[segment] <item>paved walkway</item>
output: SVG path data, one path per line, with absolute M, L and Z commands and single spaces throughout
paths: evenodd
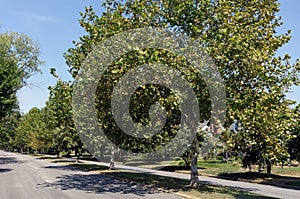
M 200 176 L 198 180 L 202 183 L 223 186 L 231 188 L 235 188 L 250 192 L 272 197 L 288 199 L 300 199 L 300 190 L 297 190 L 277 187 L 275 186 L 244 182 L 228 180 L 221 179 L 210 177 L 204 176 Z M 123 165 L 119 165 L 115 164 L 116 169 L 129 170 L 156 175 L 181 179 L 188 180 L 190 179 L 190 175 L 181 173 L 169 172 L 144 168 L 127 166 Z M 109 163 L 96 162 L 92 161 L 80 160 L 81 162 L 86 163 L 100 165 L 105 166 L 109 166 Z

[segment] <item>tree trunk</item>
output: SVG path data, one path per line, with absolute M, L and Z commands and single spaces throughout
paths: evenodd
M 186 168 L 190 168 L 191 164 L 190 163 L 187 159 L 183 158 L 184 162 L 185 162 L 185 166 Z
M 198 150 L 198 144 L 197 139 L 194 139 L 192 143 L 191 150 L 192 150 L 191 157 L 192 155 L 191 160 L 191 177 L 190 186 L 192 187 L 194 187 L 198 186 L 199 182 L 198 170 L 197 166 Z
M 76 158 L 77 157 L 78 151 L 77 146 L 74 150 L 74 154 Z
M 111 146 L 111 151 L 110 164 L 110 169 L 114 169 L 115 167 L 114 161 L 115 155 L 114 146 Z
M 266 161 L 267 169 L 267 174 L 271 174 L 271 168 L 272 164 L 271 166 L 271 161 L 269 160 Z
M 101 161 L 104 161 L 104 157 L 105 145 L 103 144 L 100 149 L 100 157 Z
M 80 155 L 78 147 L 76 147 L 75 150 L 76 163 L 80 162 L 79 161 L 79 157 Z

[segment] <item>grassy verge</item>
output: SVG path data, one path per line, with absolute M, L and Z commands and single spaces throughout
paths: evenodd
M 284 168 L 273 166 L 272 170 L 272 174 L 269 174 L 257 172 L 250 172 L 246 169 L 242 168 L 240 163 L 228 163 L 228 164 L 213 160 L 207 161 L 200 160 L 198 163 L 199 173 L 203 175 L 211 176 L 221 178 L 233 180 L 250 182 L 257 183 L 273 185 L 281 187 L 289 188 L 300 189 L 300 167 L 289 167 L 285 166 Z M 179 166 L 165 166 L 162 170 L 174 172 L 190 173 L 189 169 L 182 166 L 178 163 Z M 252 171 L 257 171 L 258 169 L 255 165 Z
M 232 163 L 226 163 L 216 160 L 199 160 L 198 165 L 200 175 L 203 175 L 232 180 L 251 182 L 256 183 L 267 184 L 281 187 L 288 188 L 300 189 L 300 167 L 285 167 L 283 168 L 274 166 L 272 169 L 272 173 L 273 174 L 269 175 L 265 173 L 254 172 L 250 172 L 242 168 L 240 162 Z M 190 169 L 185 167 L 182 162 L 179 160 L 177 161 L 160 163 L 162 168 L 160 168 L 161 170 L 173 172 L 190 173 Z M 85 168 L 81 168 L 87 171 L 94 170 L 104 170 L 107 168 L 98 168 L 98 166 L 94 167 L 89 165 Z M 46 159 L 51 159 L 55 162 L 64 162 L 64 159 L 59 159 L 44 157 L 42 156 L 37 158 Z M 136 166 L 137 162 L 141 163 L 136 160 L 127 163 L 126 165 L 131 166 Z M 143 167 L 150 168 L 156 168 L 152 165 L 146 165 Z M 254 166 L 253 171 L 255 171 L 258 169 Z M 66 163 L 73 163 L 70 160 Z
M 235 189 L 228 188 L 219 186 L 215 186 L 202 184 L 196 188 L 192 188 L 188 186 L 188 181 L 166 177 L 159 176 L 141 173 L 123 172 L 110 172 L 109 175 L 123 179 L 129 180 L 149 186 L 159 188 L 173 192 L 177 193 L 184 196 L 191 198 L 198 198 L 209 199 L 222 198 L 226 199 L 233 198 L 270 198 L 247 192 Z

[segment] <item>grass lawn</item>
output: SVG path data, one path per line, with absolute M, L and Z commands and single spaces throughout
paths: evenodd
M 205 175 L 216 176 L 220 174 L 221 173 L 228 173 L 245 172 L 246 170 L 242 168 L 240 164 L 238 163 L 230 163 L 228 164 L 220 162 L 222 161 L 212 160 L 199 160 L 198 163 L 198 169 L 200 174 Z M 178 161 L 177 164 L 174 164 L 169 166 L 165 166 L 165 167 L 161 169 L 167 171 L 172 171 L 184 173 L 190 173 L 190 169 L 185 167 L 181 161 Z
M 256 172 L 258 169 L 255 165 L 250 173 L 247 169 L 242 168 L 240 163 L 223 163 L 217 160 L 201 160 L 198 162 L 199 174 L 204 175 L 234 180 L 251 182 L 264 184 L 268 184 L 283 187 L 300 189 L 300 167 L 290 167 L 286 166 L 282 168 L 278 166 L 272 166 L 272 174 L 267 174 L 263 172 L 262 173 Z M 182 162 L 178 162 L 177 166 L 165 166 L 162 170 L 174 172 L 190 173 L 189 169 L 182 166 Z

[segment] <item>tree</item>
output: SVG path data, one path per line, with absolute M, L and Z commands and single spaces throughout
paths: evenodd
M 39 66 L 45 63 L 39 59 L 40 49 L 38 43 L 34 41 L 26 35 L 14 32 L 7 32 L 0 34 L 1 51 L 3 52 L 2 56 L 12 64 L 14 61 L 14 65 L 18 67 L 19 71 L 19 77 L 23 86 L 27 85 L 27 80 L 33 75 L 40 71 Z
M 0 126 L 0 148 L 3 149 L 8 150 L 12 150 L 16 149 L 13 147 L 15 146 L 13 143 L 16 136 L 16 129 L 17 127 L 21 116 L 19 111 L 17 110 L 15 110 L 8 115 L 1 119 Z
M 0 94 L 1 92 L 0 100 L 1 106 L 0 113 L 0 117 L 3 118 L 8 115 L 15 109 L 17 108 L 17 102 L 16 93 L 18 89 L 20 89 L 21 85 L 21 81 L 20 72 L 15 62 L 11 57 L 7 56 L 6 52 L 4 52 L 4 49 L 1 49 L 0 64 L 1 62 L 0 79 L 1 77 L 0 88 Z
M 20 121 L 17 128 L 16 129 L 16 135 L 15 135 L 13 140 L 11 140 L 11 144 L 15 147 L 14 148 L 19 150 L 22 152 L 37 152 L 41 153 L 43 152 L 47 152 L 51 149 L 52 145 L 52 135 L 49 131 L 46 125 L 45 120 L 44 113 L 44 109 L 41 110 L 37 108 L 32 108 L 28 113 L 21 117 Z
M 50 93 L 49 101 L 46 104 L 46 108 L 48 112 L 48 126 L 54 133 L 54 145 L 57 150 L 57 155 L 59 158 L 60 152 L 64 151 L 70 153 L 71 149 L 75 151 L 75 155 L 79 158 L 79 156 L 83 151 L 83 145 L 76 131 L 72 113 L 72 88 L 69 82 L 65 82 L 59 79 L 54 87 L 49 87 Z M 54 68 L 50 72 L 55 76 L 56 76 Z
M 0 71 L 0 114 L 1 138 L 3 138 L 1 141 L 1 147 L 4 147 L 8 145 L 8 140 L 13 139 L 13 138 L 9 136 L 13 136 L 12 129 L 15 126 L 19 116 L 18 110 L 19 110 L 17 98 L 16 94 L 19 89 L 23 86 L 27 85 L 27 79 L 31 76 L 36 72 L 40 72 L 38 67 L 43 63 L 38 57 L 40 52 L 38 45 L 27 36 L 25 35 L 13 32 L 9 33 L 0 33 L 0 62 L 1 66 Z
M 295 114 L 299 115 L 298 116 L 295 120 L 296 126 L 292 131 L 293 138 L 289 140 L 288 145 L 288 151 L 290 156 L 290 160 L 295 160 L 300 161 L 300 130 L 299 111 L 300 105 L 298 104 L 294 110 Z
M 141 141 L 127 136 L 121 133 L 119 128 L 114 124 L 111 111 L 107 110 L 107 105 L 110 99 L 113 87 L 122 74 L 123 74 L 131 68 L 145 63 L 157 62 L 170 65 L 174 68 L 178 68 L 185 69 L 187 64 L 186 61 L 169 52 L 148 49 L 142 52 L 132 52 L 125 55 L 110 68 L 111 70 L 104 74 L 104 78 L 100 80 L 102 87 L 98 87 L 97 94 L 98 105 L 97 110 L 99 118 L 105 118 L 100 121 L 100 126 L 106 129 L 107 135 L 121 148 L 130 150 L 134 152 L 146 152 L 169 141 L 174 135 L 180 119 L 178 106 L 178 102 L 172 93 L 165 88 L 161 88 L 157 85 L 147 85 L 141 87 L 142 92 L 137 90 L 132 99 L 131 110 L 131 115 L 136 123 L 143 125 L 150 121 L 148 111 L 150 106 L 154 104 L 159 99 L 159 103 L 165 106 L 168 114 L 170 122 L 162 132 L 145 141 Z M 80 38 L 81 42 L 76 43 L 77 48 L 70 49 L 66 55 L 67 62 L 70 66 L 72 75 L 75 77 L 80 69 L 82 63 L 90 51 L 99 43 L 110 36 L 116 33 L 134 28 L 143 27 L 143 24 L 139 24 L 139 20 L 123 18 L 124 8 L 118 7 L 116 4 L 112 6 L 107 5 L 107 12 L 100 17 L 96 16 L 91 7 L 87 8 L 85 14 L 81 13 L 83 18 L 80 22 L 82 26 L 86 29 L 89 35 Z M 185 76 L 189 76 L 200 99 L 204 102 L 203 105 L 209 103 L 208 94 L 207 89 L 203 81 L 199 78 L 199 74 L 195 74 L 190 70 Z M 151 18 L 143 16 L 148 22 L 144 24 L 157 26 L 160 25 L 158 17 L 151 14 Z M 208 119 L 209 111 L 203 111 L 204 114 L 203 119 Z M 157 7 L 153 6 L 153 11 L 160 11 Z M 136 100 L 140 103 L 140 106 L 133 102 Z M 208 109 L 210 106 L 204 106 L 203 110 Z M 165 97 L 159 93 L 168 93 Z M 141 2 L 145 6 L 147 2 Z M 128 13 L 133 12 L 128 9 Z M 126 88 L 122 91 L 126 92 Z
M 206 48 L 207 53 L 214 58 L 226 86 L 227 100 L 227 116 L 225 126 L 228 127 L 237 117 L 245 127 L 240 142 L 234 142 L 235 138 L 227 142 L 246 154 L 254 152 L 259 146 L 260 155 L 255 154 L 260 160 L 264 161 L 268 168 L 268 172 L 271 172 L 271 165 L 280 159 L 286 151 L 284 144 L 290 137 L 289 129 L 292 129 L 294 114 L 289 110 L 290 101 L 285 100 L 285 94 L 297 80 L 298 70 L 297 64 L 291 64 L 289 56 L 281 57 L 276 55 L 277 49 L 288 42 L 290 38 L 290 32 L 280 35 L 276 34 L 276 30 L 282 23 L 281 18 L 277 16 L 279 5 L 276 0 L 253 0 L 249 1 L 231 0 L 227 1 L 215 0 L 159 1 L 141 0 L 136 1 L 130 0 L 126 1 L 106 1 L 104 5 L 106 10 L 99 18 L 90 6 L 85 13 L 81 13 L 82 17 L 80 24 L 86 30 L 87 35 L 81 37 L 79 42 L 75 42 L 76 47 L 69 49 L 65 56 L 71 72 L 74 77 L 80 72 L 80 68 L 88 53 L 103 40 L 119 32 L 148 26 L 168 28 L 173 31 L 184 34 L 195 39 Z M 201 119 L 208 119 L 210 114 L 209 96 L 203 82 L 199 76 L 192 75 L 187 79 L 195 85 L 200 85 L 204 88 L 195 92 L 200 99 L 201 109 L 204 114 Z M 188 68 L 188 64 L 171 56 L 167 53 L 160 52 L 156 60 L 167 58 L 164 63 L 180 69 Z M 138 64 L 144 63 L 154 52 L 150 50 L 140 53 L 133 53 L 123 59 L 120 65 L 133 64 L 128 57 L 140 58 Z M 192 177 L 192 185 L 197 184 L 196 171 Z M 124 68 L 120 67 L 114 73 L 124 74 Z M 197 147 L 192 147 L 195 149 L 192 154 L 197 154 Z
M 279 161 L 286 152 L 286 149 L 283 143 L 290 139 L 290 130 L 293 124 L 292 120 L 295 116 L 291 111 L 289 106 L 292 102 L 285 100 L 285 93 L 290 90 L 292 84 L 298 82 L 298 63 L 294 64 L 290 63 L 288 55 L 281 57 L 276 55 L 277 49 L 288 42 L 290 38 L 290 30 L 287 34 L 277 35 L 276 30 L 282 23 L 281 18 L 277 16 L 279 9 L 279 5 L 276 0 L 264 0 L 242 1 L 233 1 L 166 1 L 167 12 L 166 12 L 171 24 L 179 28 L 179 30 L 193 37 L 198 38 L 207 49 L 208 53 L 215 59 L 227 88 L 227 126 L 232 123 L 234 119 L 239 118 L 244 127 L 245 133 L 241 135 L 242 139 L 238 141 L 232 140 L 231 144 L 233 144 L 248 156 L 246 151 L 252 152 L 258 151 L 260 152 L 254 156 L 266 163 L 268 172 L 271 172 L 271 164 Z

